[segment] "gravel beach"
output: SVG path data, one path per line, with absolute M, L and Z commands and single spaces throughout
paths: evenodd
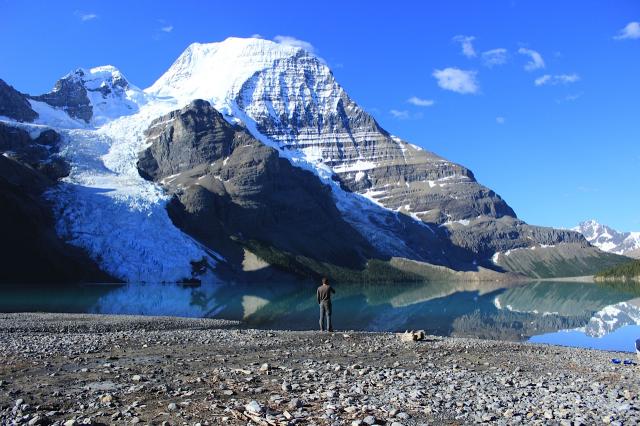
M 337 332 L 333 333 L 252 330 L 237 322 L 207 319 L 61 314 L 0 314 L 0 423 L 37 425 L 122 424 L 194 425 L 219 424 L 285 425 L 290 424 L 346 425 L 491 424 L 639 424 L 640 416 L 638 398 L 640 365 L 612 364 L 611 358 L 632 358 L 636 355 L 520 343 L 430 336 L 419 342 L 403 342 L 396 333 Z

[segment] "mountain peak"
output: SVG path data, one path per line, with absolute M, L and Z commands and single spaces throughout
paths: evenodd
M 244 38 L 230 37 L 221 42 L 209 43 L 191 43 L 167 71 L 151 86 L 144 91 L 148 93 L 159 96 L 168 96 L 176 98 L 180 103 L 187 104 L 191 99 L 200 98 L 210 100 L 215 106 L 221 100 L 230 99 L 253 74 L 270 66 L 277 60 L 293 56 L 305 50 L 299 47 L 277 43 L 273 41 L 257 38 Z
M 100 125 L 115 118 L 125 115 L 129 115 L 138 111 L 140 105 L 145 102 L 145 95 L 141 90 L 129 83 L 120 70 L 110 64 L 89 69 L 79 68 L 59 79 L 50 93 L 32 97 L 37 101 L 42 101 L 54 108 L 62 109 L 71 117 L 96 125 Z
M 594 219 L 580 222 L 578 226 L 572 229 L 578 232 L 582 233 L 589 242 L 604 251 L 612 252 L 617 254 L 630 255 L 636 254 L 640 248 L 640 232 L 621 232 L 601 223 Z

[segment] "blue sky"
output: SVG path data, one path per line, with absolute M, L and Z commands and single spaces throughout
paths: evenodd
M 471 169 L 478 180 L 503 196 L 521 218 L 532 224 L 567 227 L 593 217 L 620 230 L 640 230 L 640 1 L 578 1 L 574 2 L 499 0 L 489 2 L 469 1 L 362 2 L 334 1 L 312 2 L 174 1 L 0 1 L 0 77 L 23 92 L 37 94 L 50 90 L 57 78 L 76 68 L 111 64 L 119 68 L 133 84 L 145 88 L 161 75 L 189 43 L 219 41 L 231 36 L 288 36 L 308 42 L 319 56 L 325 59 L 349 94 L 392 133 Z

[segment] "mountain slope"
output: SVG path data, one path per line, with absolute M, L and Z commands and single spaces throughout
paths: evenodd
M 640 258 L 640 232 L 619 232 L 610 227 L 601 224 L 595 220 L 589 220 L 580 223 L 577 227 L 571 229 L 582 234 L 590 243 L 604 251 L 633 257 Z
M 360 234 L 344 221 L 332 200 L 329 188 L 321 183 L 312 173 L 292 166 L 288 161 L 279 157 L 277 151 L 261 143 L 243 129 L 230 125 L 207 101 L 195 100 L 185 107 L 154 120 L 146 132 L 149 147 L 140 153 L 138 167 L 142 175 L 163 184 L 171 193 L 175 193 L 180 205 L 173 207 L 179 209 L 181 226 L 208 246 L 224 254 L 227 259 L 234 253 L 224 241 L 232 237 L 240 241 L 258 241 L 284 251 L 338 265 L 363 266 L 368 258 L 376 257 L 377 253 Z

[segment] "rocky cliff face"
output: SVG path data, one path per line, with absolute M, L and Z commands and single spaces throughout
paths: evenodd
M 7 117 L 22 122 L 30 122 L 37 118 L 38 114 L 32 109 L 27 98 L 27 96 L 19 92 L 2 80 L 0 78 L 0 116 Z
M 329 187 L 322 184 L 314 174 L 292 166 L 288 161 L 279 157 L 277 151 L 259 142 L 244 129 L 230 125 L 207 101 L 194 101 L 184 108 L 170 113 L 152 122 L 146 133 L 149 148 L 141 152 L 138 167 L 142 175 L 161 183 L 177 196 L 177 204 L 172 205 L 174 218 L 183 228 L 213 249 L 225 251 L 224 241 L 231 237 L 241 241 L 256 240 L 293 254 L 305 256 L 334 264 L 356 266 L 377 255 L 375 251 L 360 234 L 344 221 L 332 200 Z
M 30 135 L 24 130 L 4 124 L 0 121 L 0 151 L 5 156 L 27 165 L 43 174 L 52 180 L 56 180 L 64 177 L 69 174 L 70 166 L 62 157 L 58 155 L 59 149 L 60 135 L 53 130 L 49 129 L 41 131 L 39 135 L 32 139 Z
M 73 73 L 68 75 L 57 81 L 54 87 L 50 93 L 37 96 L 33 96 L 33 99 L 44 102 L 54 107 L 64 110 L 70 117 L 80 119 L 89 122 L 93 115 L 93 109 L 87 95 L 87 91 L 83 84 L 82 79 L 85 74 L 83 70 L 79 69 Z

